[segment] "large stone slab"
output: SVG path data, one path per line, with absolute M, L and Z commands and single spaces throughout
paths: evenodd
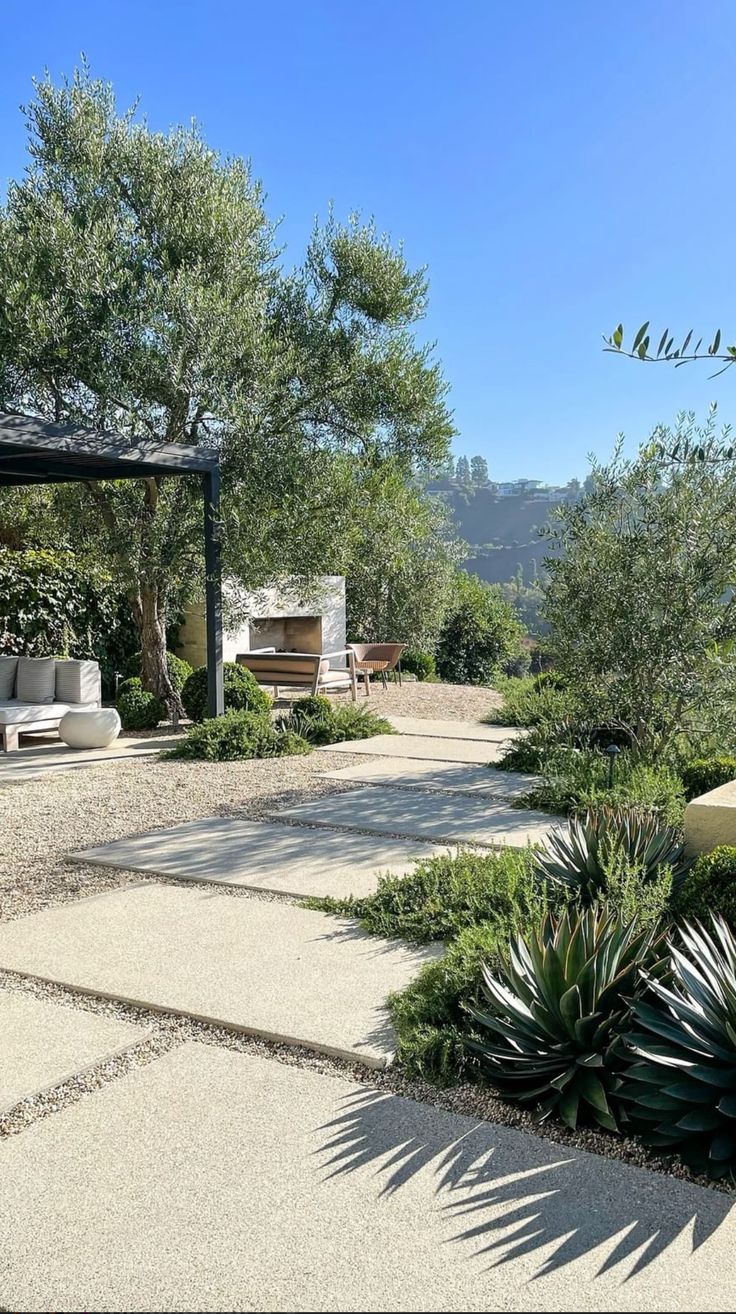
M 396 715 L 388 715 L 386 719 L 403 735 L 416 735 L 434 738 L 446 738 L 488 742 L 507 742 L 512 739 L 517 738 L 524 732 L 517 727 L 487 724 L 479 721 L 425 718 Z
M 705 853 L 721 845 L 736 846 L 736 781 L 731 781 L 692 800 L 686 807 L 684 819 L 685 848 L 690 855 Z
M 426 791 L 445 791 L 499 798 L 515 798 L 531 789 L 539 780 L 535 776 L 496 770 L 489 767 L 404 758 L 381 758 L 358 765 L 323 773 L 325 777 L 340 781 L 382 785 L 388 787 L 419 789 Z
M 417 859 L 429 856 L 435 851 L 431 845 L 408 840 L 376 839 L 334 831 L 295 828 L 291 826 L 231 818 L 207 818 L 71 854 L 75 861 L 186 879 L 252 888 L 297 896 L 361 897 L 374 891 L 380 874 L 402 875 L 409 871 Z
M 317 751 L 334 753 L 341 752 L 380 757 L 424 759 L 433 761 L 484 764 L 498 761 L 503 755 L 508 745 L 500 741 L 468 740 L 403 734 L 399 735 L 380 735 L 369 738 L 333 744 L 319 748 Z
M 310 1071 L 209 1046 L 188 1044 L 121 1078 L 4 1143 L 0 1222 L 3 1239 L 3 1302 L 7 1308 L 28 1310 L 387 1311 L 688 1311 L 733 1309 L 736 1213 L 730 1196 L 487 1123 Z
M 499 803 L 406 790 L 398 791 L 369 786 L 330 796 L 319 801 L 292 806 L 278 813 L 280 817 L 315 826 L 340 826 L 382 834 L 411 836 L 424 839 L 485 845 L 506 844 L 519 847 L 542 841 L 557 819 L 540 812 L 513 809 Z
M 14 991 L 0 992 L 0 1113 L 22 1099 L 50 1088 L 145 1038 L 147 1032 L 138 1026 Z
M 96 994 L 192 1016 L 210 1022 L 382 1066 L 393 1058 L 394 1036 L 384 1001 L 391 992 L 404 988 L 424 963 L 439 955 L 439 948 L 421 949 L 368 936 L 354 923 L 286 903 L 234 897 L 209 887 L 185 887 L 148 883 L 57 907 L 0 926 L 0 965 Z

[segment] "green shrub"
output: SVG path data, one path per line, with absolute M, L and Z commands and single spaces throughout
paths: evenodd
M 310 752 L 310 746 L 304 739 L 290 731 L 281 730 L 273 726 L 268 716 L 261 712 L 233 710 L 220 717 L 206 720 L 190 727 L 185 738 L 163 756 L 172 759 L 191 759 L 213 761 L 226 761 L 273 757 Z
M 491 709 L 484 719 L 487 723 L 529 727 L 561 721 L 572 712 L 574 704 L 570 693 L 557 685 L 553 680 L 544 675 L 519 678 L 496 677 L 495 685 L 503 700 L 502 706 Z
M 434 656 L 431 652 L 414 648 L 409 648 L 402 654 L 401 661 L 402 672 L 414 674 L 419 682 L 433 680 L 436 676 L 436 664 Z
M 259 712 L 268 712 L 273 704 L 270 696 L 260 688 L 254 675 L 244 666 L 237 663 L 225 662 L 223 666 L 224 700 L 226 711 L 231 710 Z M 208 694 L 207 667 L 203 666 L 196 669 L 187 678 L 181 691 L 182 704 L 187 715 L 193 722 L 202 722 L 208 714 Z
M 485 583 L 478 576 L 459 571 L 456 577 L 455 599 L 447 614 L 440 633 L 436 650 L 437 671 L 442 680 L 459 684 L 488 684 L 502 665 L 520 651 L 523 628 L 513 607 L 503 599 L 499 588 Z
M 633 1056 L 619 1097 L 625 1101 L 630 1120 L 649 1145 L 666 1152 L 677 1152 L 691 1168 L 717 1178 L 732 1177 L 736 1169 L 736 940 L 722 919 L 714 919 L 712 932 L 686 924 L 681 929 L 682 949 L 672 953 L 667 980 L 651 980 L 649 991 L 635 1002 L 633 1021 L 625 1039 Z
M 133 731 L 155 729 L 160 722 L 168 718 L 168 710 L 164 702 L 151 693 L 143 689 L 139 678 L 135 677 L 122 682 L 118 690 L 116 705 L 121 721 L 123 729 Z
M 579 812 L 601 804 L 622 807 L 631 807 L 654 811 L 664 823 L 677 827 L 681 826 L 684 814 L 685 796 L 682 780 L 677 773 L 667 766 L 653 766 L 637 761 L 630 753 L 622 752 L 616 764 L 613 788 L 608 787 L 609 763 L 604 754 L 597 750 L 584 750 L 563 746 L 556 746 L 540 753 L 539 768 L 542 780 L 521 798 L 523 806 L 559 814 Z
M 709 914 L 721 916 L 732 928 L 736 929 L 736 846 L 719 846 L 710 852 L 699 856 L 686 877 L 675 902 L 675 910 L 678 916 L 706 921 Z
M 420 943 L 454 938 L 465 928 L 480 922 L 496 924 L 506 937 L 519 928 L 542 918 L 547 906 L 546 887 L 536 876 L 532 850 L 503 849 L 497 852 L 481 853 L 468 850 L 455 855 L 444 854 L 418 862 L 411 873 L 405 876 L 380 878 L 377 892 L 364 898 L 347 900 L 319 899 L 310 904 L 323 910 L 359 918 L 364 928 L 376 935 L 401 938 Z
M 736 779 L 736 758 L 728 756 L 696 759 L 682 767 L 682 775 L 686 796 L 689 800 Z
M 394 994 L 389 1001 L 393 1023 L 396 1031 L 398 1058 L 408 1075 L 442 1085 L 478 1076 L 478 1058 L 471 1046 L 481 1036 L 465 1006 L 475 1000 L 481 987 L 483 963 L 496 967 L 500 962 L 500 952 L 507 946 L 508 936 L 495 923 L 481 923 L 462 930 L 439 961 L 428 964 L 402 992 Z
M 661 973 L 664 935 L 653 930 L 641 931 L 635 923 L 596 907 L 568 910 L 558 921 L 550 915 L 539 931 L 531 930 L 512 944 L 508 960 L 498 974 L 486 967 L 483 972 L 484 1007 L 470 1006 L 473 1019 L 484 1035 L 478 1046 L 479 1058 L 491 1081 L 507 1098 L 540 1107 L 541 1117 L 556 1116 L 573 1129 L 581 1122 L 593 1122 L 610 1130 L 618 1130 L 620 1078 L 627 1061 L 622 1035 L 630 1021 L 631 1001 L 642 988 L 642 972 Z
M 192 673 L 192 668 L 189 663 L 175 654 L 167 651 L 166 656 L 167 667 L 170 680 L 175 691 L 180 694 L 187 679 Z M 142 653 L 138 651 L 126 661 L 124 668 L 124 675 L 128 678 L 140 678 L 142 673 Z
M 582 817 L 571 817 L 566 828 L 553 830 L 548 837 L 546 847 L 535 853 L 535 862 L 540 873 L 549 882 L 558 884 L 576 899 L 587 904 L 607 897 L 607 877 L 613 855 L 622 855 L 629 869 L 639 871 L 643 882 L 654 880 L 665 867 L 671 876 L 672 892 L 676 895 L 691 864 L 685 853 L 680 833 L 662 824 L 655 816 L 637 811 L 600 806 L 590 810 Z
M 395 732 L 390 723 L 369 709 L 351 704 L 334 704 L 327 697 L 320 695 L 309 695 L 294 702 L 289 712 L 280 718 L 278 724 L 282 729 L 292 731 L 300 735 L 313 745 L 326 745 Z

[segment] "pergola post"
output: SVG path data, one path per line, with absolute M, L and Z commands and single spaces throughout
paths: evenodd
M 205 567 L 206 573 L 205 592 L 208 689 L 208 713 L 210 717 L 221 716 L 224 711 L 222 620 L 220 525 L 219 516 L 220 500 L 220 477 L 218 468 L 214 467 L 203 476 L 205 549 Z

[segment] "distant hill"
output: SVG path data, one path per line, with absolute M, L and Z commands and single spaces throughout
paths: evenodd
M 550 555 L 550 544 L 540 537 L 540 530 L 553 512 L 555 505 L 577 494 L 564 488 L 549 490 L 499 493 L 494 485 L 482 486 L 464 485 L 440 480 L 430 486 L 428 491 L 441 496 L 450 509 L 458 533 L 472 548 L 464 566 L 489 582 L 504 583 L 517 576 L 521 566 L 524 583 L 531 584 L 543 571 L 543 558 Z

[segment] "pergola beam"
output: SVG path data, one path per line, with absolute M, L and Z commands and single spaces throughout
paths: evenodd
M 119 434 L 92 431 L 81 427 L 53 425 L 39 419 L 0 412 L 0 487 L 21 486 L 38 486 L 43 483 L 83 482 L 168 476 L 195 475 L 201 479 L 204 495 L 205 579 L 208 683 L 208 710 L 210 716 L 221 715 L 224 709 L 219 500 L 220 496 L 219 462 L 217 452 L 178 444 L 143 441 L 129 442 Z

